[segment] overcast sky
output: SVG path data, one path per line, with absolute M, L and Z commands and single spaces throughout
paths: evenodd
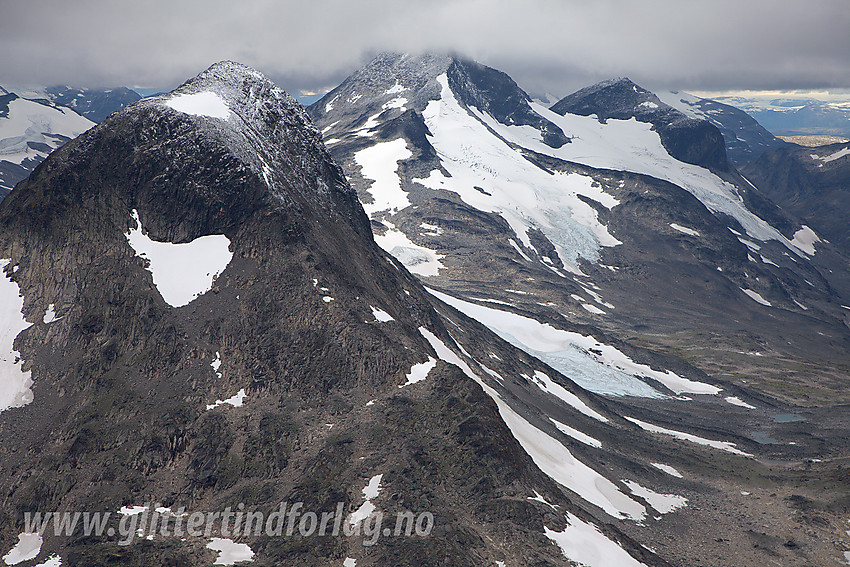
M 149 0 L 130 2 L 119 0 L 0 0 L 0 85 L 136 86 L 169 89 L 221 59 L 233 59 L 257 68 L 288 91 L 317 90 L 334 86 L 378 51 L 455 50 L 508 73 L 529 93 L 561 96 L 602 79 L 625 75 L 649 88 L 678 88 L 697 91 L 756 89 L 822 89 L 850 87 L 850 0 L 349 0 L 229 0 Z

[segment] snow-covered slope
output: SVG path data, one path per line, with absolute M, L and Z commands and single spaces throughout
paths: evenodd
M 437 56 L 381 56 L 329 93 L 309 110 L 319 123 L 331 151 L 343 164 L 360 193 L 378 242 L 414 272 L 431 278 L 460 267 L 463 258 L 454 257 L 446 249 L 456 247 L 459 254 L 466 255 L 478 246 L 489 246 L 497 232 L 501 253 L 543 265 L 548 271 L 566 278 L 582 277 L 583 263 L 607 265 L 602 256 L 622 256 L 621 239 L 612 223 L 631 184 L 648 178 L 667 183 L 694 196 L 699 204 L 665 206 L 664 214 L 673 216 L 662 226 L 649 227 L 654 232 L 697 235 L 702 233 L 687 227 L 707 210 L 714 218 L 713 236 L 701 238 L 701 242 L 728 241 L 731 235 L 740 235 L 737 257 L 746 254 L 748 243 L 769 243 L 770 254 L 760 254 L 770 266 L 789 265 L 813 252 L 793 239 L 802 226 L 786 216 L 725 163 L 724 139 L 713 125 L 691 112 L 689 117 L 626 79 L 602 83 L 569 96 L 553 107 L 554 111 L 534 102 L 510 78 L 494 70 L 463 60 Z M 444 219 L 478 210 L 474 222 L 490 224 L 487 245 L 463 232 L 457 223 L 450 229 L 424 218 L 430 213 Z M 611 309 L 605 300 L 579 301 L 584 310 L 599 315 Z M 755 282 L 737 282 L 735 289 L 754 289 Z M 737 268 L 726 273 L 750 274 Z M 621 172 L 615 182 L 609 171 Z M 571 292 L 572 297 L 592 294 Z
M 29 100 L 11 93 L 0 96 L 0 197 L 4 196 L 53 150 L 92 127 L 94 123 L 70 109 L 45 102 Z

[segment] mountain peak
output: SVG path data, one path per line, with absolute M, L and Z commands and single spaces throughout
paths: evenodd
M 621 77 L 603 81 L 581 89 L 557 102 L 551 109 L 560 114 L 570 113 L 586 115 L 595 114 L 602 120 L 610 118 L 629 118 L 635 115 L 640 121 L 640 115 L 657 114 L 661 112 L 668 112 L 673 109 L 661 101 L 656 95 L 636 84 L 626 77 Z
M 467 108 L 473 107 L 492 116 L 500 123 L 510 126 L 530 125 L 543 132 L 544 143 L 557 148 L 569 141 L 557 126 L 543 119 L 529 108 L 531 97 L 524 91 L 505 73 L 459 55 L 432 52 L 419 54 L 382 53 L 309 108 L 313 119 L 336 123 L 335 130 L 362 128 L 373 123 L 370 118 L 384 120 L 410 110 L 421 114 L 431 101 L 440 100 L 442 88 L 438 80 L 439 76 L 446 75 L 449 86 L 455 97 Z
M 172 92 L 149 99 L 186 113 L 212 118 L 229 119 L 231 112 L 247 123 L 259 120 L 271 125 L 271 113 L 282 112 L 309 126 L 309 120 L 300 105 L 289 95 L 257 71 L 243 64 L 232 61 L 222 61 L 214 64 L 200 74 L 184 83 Z
M 581 89 L 559 101 L 551 107 L 552 111 L 562 115 L 569 113 L 586 116 L 595 114 L 601 122 L 609 119 L 628 120 L 634 118 L 641 122 L 651 123 L 660 136 L 662 143 L 671 155 L 684 162 L 709 168 L 714 170 L 725 171 L 729 168 L 722 133 L 708 121 L 690 118 L 680 111 L 663 102 L 657 95 L 625 78 L 615 78 Z
M 154 237 L 180 243 L 239 223 L 252 210 L 269 205 L 292 213 L 294 219 L 317 214 L 327 219 L 343 217 L 365 235 L 370 231 L 354 194 L 325 149 L 320 136 L 301 105 L 257 71 L 234 61 L 219 62 L 169 93 L 145 99 L 128 106 L 50 156 L 26 181 L 33 186 L 56 182 L 55 172 L 68 170 L 67 163 L 88 171 L 95 162 L 103 173 L 102 192 L 117 191 L 124 193 L 121 198 L 130 208 L 137 208 Z M 84 201 L 90 197 L 78 184 L 57 183 L 49 201 Z M 31 210 L 46 220 L 58 213 L 48 201 Z M 17 206 L 30 207 L 36 192 L 26 191 L 19 194 Z M 147 179 L 144 184 L 128 180 L 128 175 Z M 174 202 L 187 205 L 174 211 Z

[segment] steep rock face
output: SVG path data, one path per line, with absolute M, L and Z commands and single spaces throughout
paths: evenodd
M 655 95 L 626 78 L 602 82 L 580 90 L 560 100 L 551 107 L 552 111 L 562 115 L 568 113 L 586 116 L 594 114 L 602 121 L 611 118 L 623 120 L 634 118 L 639 121 L 651 123 L 658 132 L 663 144 L 672 156 L 684 162 L 720 171 L 729 170 L 723 136 L 716 127 L 705 121 L 691 119 L 663 102 Z
M 476 62 L 462 59 L 455 59 L 447 71 L 449 83 L 461 102 L 470 107 L 474 107 L 489 114 L 502 124 L 533 127 L 541 132 L 543 142 L 551 147 L 558 148 L 569 141 L 560 128 L 531 110 L 528 103 L 531 99 L 507 74 Z
M 620 531 L 625 519 L 642 517 L 643 504 L 627 496 L 627 487 L 599 478 L 608 496 L 568 492 L 541 471 L 530 453 L 528 433 L 535 430 L 571 464 L 578 462 L 565 447 L 575 445 L 535 408 L 599 436 L 608 427 L 657 455 L 663 448 L 628 422 L 607 414 L 604 403 L 432 297 L 372 240 L 368 218 L 301 107 L 255 71 L 228 61 L 214 66 L 168 95 L 139 101 L 56 151 L 0 205 L 0 249 L 5 285 L 17 287 L 23 297 L 22 317 L 31 324 L 15 338 L 13 371 L 31 373 L 29 402 L 0 409 L 0 491 L 0 544 L 11 549 L 26 511 L 112 511 L 108 526 L 121 531 L 119 508 L 155 503 L 176 510 L 211 512 L 244 504 L 247 510 L 274 511 L 280 502 L 304 502 L 304 511 L 360 510 L 367 502 L 393 515 L 397 512 L 433 513 L 436 522 L 431 536 L 386 538 L 374 547 L 362 545 L 365 537 L 274 537 L 257 533 L 234 538 L 249 545 L 259 566 L 290 562 L 308 565 L 342 564 L 347 557 L 377 565 L 567 564 L 564 552 L 543 534 L 572 526 L 595 534 L 595 545 L 614 546 L 626 562 L 666 565 Z M 157 534 L 124 547 L 107 535 L 54 537 L 48 532 L 38 562 L 54 552 L 68 565 L 133 564 L 208 565 L 215 559 L 208 537 Z M 216 279 L 180 308 L 169 301 L 162 276 L 185 266 L 172 264 L 163 273 L 159 259 L 211 236 L 226 243 L 226 264 Z M 530 385 L 538 371 L 553 376 L 569 405 Z M 612 470 L 625 471 L 631 464 L 612 447 Z M 641 481 L 664 474 L 641 469 L 628 475 Z M 620 503 L 632 516 L 613 512 L 604 498 Z M 587 461 L 595 449 L 572 448 Z
M 767 153 L 741 171 L 772 200 L 785 209 L 792 212 L 825 238 L 850 250 L 850 236 L 846 229 L 846 216 L 850 206 L 850 144 L 833 144 L 814 148 L 792 146 Z

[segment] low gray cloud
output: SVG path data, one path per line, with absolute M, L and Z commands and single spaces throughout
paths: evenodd
M 850 86 L 850 9 L 846 0 L 713 0 L 709 2 L 686 0 L 452 0 L 280 1 L 158 0 L 132 3 L 109 0 L 4 0 L 0 6 L 0 84 L 71 84 L 79 86 L 131 85 L 169 89 L 220 59 L 234 59 L 252 65 L 289 90 L 332 87 L 378 51 L 454 50 L 506 71 L 530 92 L 560 96 L 601 79 L 625 75 L 650 88 L 681 88 L 694 90 L 826 88 Z

